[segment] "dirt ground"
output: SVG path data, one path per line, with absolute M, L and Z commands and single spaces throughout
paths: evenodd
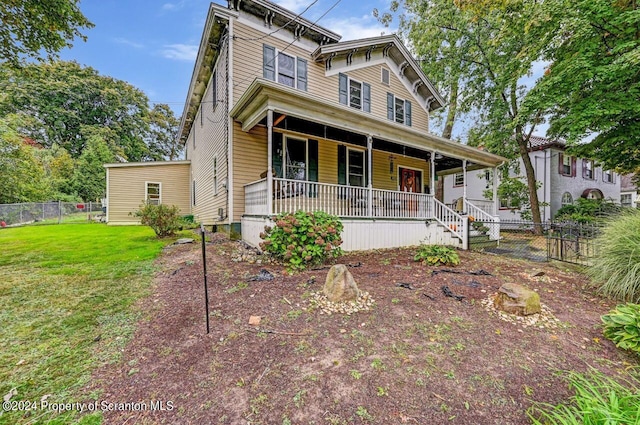
M 376 303 L 371 309 L 350 315 L 322 313 L 308 301 L 321 290 L 328 270 L 323 268 L 289 276 L 281 265 L 236 261 L 241 253 L 251 259 L 251 250 L 216 234 L 207 249 L 211 333 L 206 335 L 202 262 L 199 243 L 168 247 L 158 263 L 160 270 L 150 296 L 138 305 L 145 314 L 120 363 L 99 369 L 89 388 L 103 400 L 116 403 L 138 402 L 137 410 L 106 412 L 106 424 L 394 424 L 529 424 L 526 411 L 534 401 L 560 403 L 569 396 L 569 389 L 558 372 L 564 370 L 587 371 L 591 366 L 614 376 L 635 360 L 603 337 L 599 318 L 615 304 L 599 298 L 586 285 L 586 279 L 563 264 L 532 263 L 483 253 L 460 252 L 461 264 L 454 268 L 425 266 L 413 261 L 414 250 L 405 249 L 347 254 L 338 261 L 348 265 L 361 290 L 367 291 Z M 508 317 L 501 317 L 485 302 L 505 282 L 521 283 L 539 292 L 542 302 L 557 320 L 528 325 Z M 263 268 L 275 276 L 271 281 L 250 280 Z M 261 316 L 259 327 L 249 325 L 249 316 Z M 460 298 L 444 296 L 443 285 Z

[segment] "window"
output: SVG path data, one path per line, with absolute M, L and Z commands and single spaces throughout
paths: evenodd
M 558 154 L 559 166 L 559 173 L 564 176 L 575 177 L 576 159 L 577 158 L 573 157 L 560 153 Z
M 390 73 L 388 69 L 386 68 L 381 68 L 381 82 L 386 85 L 390 85 Z
M 350 186 L 365 187 L 365 166 L 364 162 L 365 158 L 365 151 L 348 148 L 347 151 L 348 153 L 347 158 L 348 162 L 347 166 L 348 172 L 348 185 Z
M 365 112 L 370 112 L 370 107 L 371 89 L 369 84 L 353 80 L 346 75 L 341 73 L 339 76 L 339 99 L 340 103 Z
M 632 194 L 621 194 L 621 205 L 624 207 L 632 207 Z
M 583 159 L 582 166 L 583 177 L 584 179 L 593 180 L 594 178 L 594 161 L 590 160 Z
M 608 183 L 613 183 L 614 181 L 614 175 L 612 171 L 610 170 L 606 170 L 608 171 L 603 171 L 603 182 Z
M 306 91 L 307 89 L 307 61 L 281 52 L 277 52 L 276 48 L 265 44 L 263 47 L 263 78 L 270 80 L 295 88 Z
M 161 202 L 161 183 L 145 182 L 146 187 L 145 189 L 146 195 L 145 199 L 148 204 L 159 205 Z
M 572 196 L 569 192 L 565 192 L 562 196 L 561 200 L 561 204 L 563 207 L 569 205 L 573 204 L 573 200 Z
M 464 173 L 456 173 L 454 176 L 454 187 L 459 187 L 464 185 Z
M 213 161 L 213 189 L 214 195 L 218 195 L 218 171 L 217 156 L 214 156 Z
M 284 175 L 286 179 L 301 180 L 307 180 L 307 141 L 305 140 L 290 138 L 286 138 L 285 143 L 285 171 Z
M 412 123 L 411 103 L 410 101 L 395 97 L 392 93 L 387 93 L 387 113 L 388 119 L 411 127 Z

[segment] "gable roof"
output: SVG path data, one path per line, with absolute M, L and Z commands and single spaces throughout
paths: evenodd
M 548 139 L 543 137 L 531 135 L 529 139 L 528 151 L 543 150 L 551 147 L 555 147 L 559 148 L 564 149 L 566 148 L 566 144 L 563 140 L 559 139 Z
M 382 51 L 383 56 L 389 59 L 399 68 L 401 77 L 407 78 L 414 93 L 422 97 L 428 111 L 437 109 L 445 105 L 445 101 L 417 63 L 397 35 L 392 34 L 387 36 L 374 37 L 322 45 L 313 52 L 312 57 L 316 62 L 323 61 L 327 62 L 327 68 L 331 69 L 331 63 L 335 58 L 345 57 L 349 64 L 352 55 L 359 52 L 363 52 L 370 58 L 373 51 Z

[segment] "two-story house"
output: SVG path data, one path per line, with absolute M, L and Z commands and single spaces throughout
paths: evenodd
M 592 160 L 571 156 L 565 152 L 565 143 L 560 140 L 553 140 L 536 136 L 531 136 L 528 150 L 538 184 L 538 196 L 540 203 L 545 204 L 541 209 L 541 216 L 544 221 L 552 219 L 562 206 L 572 204 L 579 198 L 610 199 L 617 203 L 620 198 L 620 175 L 610 170 L 604 170 Z M 495 204 L 483 197 L 483 193 L 488 188 L 493 186 L 493 173 L 489 169 L 466 173 L 457 173 L 447 176 L 444 181 L 444 201 L 456 209 L 457 200 L 465 196 L 471 203 L 484 206 L 486 211 L 498 216 L 501 221 L 520 220 L 520 212 L 512 208 L 508 199 L 500 199 Z M 510 167 L 510 177 L 521 177 L 526 184 L 522 160 L 519 160 L 519 167 Z
M 503 158 L 429 133 L 430 114 L 445 102 L 396 34 L 342 42 L 339 35 L 266 0 L 229 1 L 227 8 L 211 3 L 180 124 L 179 136 L 186 146 L 186 161 L 175 163 L 107 165 L 108 183 L 108 222 L 130 222 L 129 210 L 135 210 L 142 199 L 160 203 L 179 198 L 182 213 L 192 213 L 199 222 L 236 233 L 253 245 L 259 244 L 259 234 L 274 215 L 285 212 L 321 210 L 342 217 L 345 250 L 415 245 L 421 241 L 465 246 L 467 220 L 436 200 L 433 194 L 436 175 L 462 169 L 473 170 L 498 167 Z
M 636 182 L 636 178 L 635 174 L 628 174 L 620 176 L 620 202 L 621 206 L 626 207 L 640 208 L 640 198 L 638 194 L 639 190 Z

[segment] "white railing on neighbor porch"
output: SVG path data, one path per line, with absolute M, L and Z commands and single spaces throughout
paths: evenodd
M 252 215 L 276 215 L 281 213 L 302 210 L 311 212 L 320 210 L 336 216 L 359 218 L 403 218 L 436 220 L 445 227 L 454 235 L 464 241 L 467 234 L 466 227 L 467 219 L 435 199 L 433 195 L 367 188 L 277 178 L 273 178 L 273 189 L 271 212 L 268 207 L 267 180 L 263 179 L 245 185 L 245 213 Z
M 470 205 L 475 208 L 481 210 L 489 216 L 492 217 L 496 215 L 495 210 L 495 204 L 493 201 L 484 199 L 466 199 L 466 206 Z

